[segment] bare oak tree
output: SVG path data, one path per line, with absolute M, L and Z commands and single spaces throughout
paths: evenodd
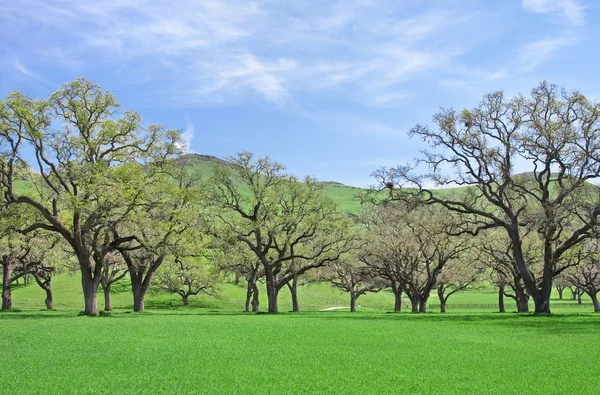
M 428 204 L 441 205 L 452 211 L 470 216 L 470 226 L 465 230 L 476 236 L 482 229 L 499 228 L 504 230 L 512 243 L 513 254 L 520 275 L 535 304 L 535 312 L 549 314 L 553 278 L 566 268 L 561 263 L 562 254 L 593 235 L 600 209 L 598 188 L 587 183 L 600 177 L 600 105 L 577 92 L 569 92 L 543 81 L 528 97 L 518 96 L 509 100 L 501 91 L 487 94 L 479 106 L 471 110 L 443 110 L 434 116 L 435 128 L 419 125 L 412 129 L 410 134 L 420 138 L 432 148 L 419 159 L 419 163 L 429 168 L 429 174 L 419 175 L 409 166 L 381 170 L 375 173 L 380 185 L 391 190 L 391 200 L 407 194 L 417 195 Z M 533 229 L 542 240 L 543 272 L 539 282 L 532 276 L 530 264 L 522 251 L 523 228 Z M 461 193 L 439 193 L 427 187 L 426 181 L 432 181 L 439 186 L 467 186 Z M 530 164 L 532 172 L 519 175 L 515 170 L 520 163 Z

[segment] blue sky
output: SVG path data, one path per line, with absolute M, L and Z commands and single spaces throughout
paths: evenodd
M 250 1 L 180 0 L 174 2 L 146 0 L 0 0 L 0 96 L 16 89 L 40 98 L 57 89 L 62 84 L 82 75 L 114 93 L 124 108 L 140 112 L 146 124 L 157 123 L 184 130 L 190 151 L 224 157 L 243 149 L 269 156 L 287 165 L 290 172 L 360 186 L 371 184 L 370 173 L 381 166 L 404 164 L 417 156 L 422 143 L 407 138 L 407 131 L 417 123 L 430 123 L 432 114 L 441 107 L 474 107 L 485 92 L 502 89 L 511 94 L 526 93 L 543 79 L 577 90 L 593 98 L 600 98 L 598 67 L 600 56 L 598 49 L 600 2 L 577 0 L 527 0 L 385 1 L 381 0 L 299 1 L 254 0 Z

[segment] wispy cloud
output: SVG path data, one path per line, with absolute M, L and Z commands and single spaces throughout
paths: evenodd
M 38 74 L 34 72 L 27 67 L 23 64 L 22 64 L 20 60 L 15 58 L 13 61 L 13 68 L 24 76 L 44 84 L 47 84 L 47 81 L 42 77 Z
M 552 37 L 530 42 L 519 49 L 517 61 L 517 66 L 520 72 L 530 72 L 536 70 L 542 65 L 552 60 L 558 52 L 577 43 L 577 39 L 573 37 Z
M 311 1 L 283 2 L 257 0 L 246 2 L 211 0 L 181 0 L 170 4 L 157 0 L 99 0 L 92 2 L 73 0 L 22 0 L 18 2 L 0 2 L 0 24 L 11 28 L 0 29 L 0 34 L 19 37 L 37 30 L 43 31 L 38 48 L 32 52 L 40 55 L 39 61 L 61 69 L 83 71 L 95 67 L 115 69 L 128 84 L 148 84 L 172 106 L 220 105 L 259 100 L 281 106 L 293 102 L 294 98 L 304 93 L 342 94 L 345 99 L 370 107 L 392 107 L 413 96 L 407 88 L 413 81 L 460 80 L 470 52 L 486 44 L 486 35 L 494 30 L 488 22 L 498 16 L 487 12 L 482 19 L 484 1 L 478 6 L 449 3 L 420 6 L 407 2 L 391 2 L 387 0 L 338 0 L 316 5 Z M 573 23 L 584 23 L 583 8 L 574 0 L 523 0 L 523 8 L 533 12 L 563 16 Z M 487 78 L 486 74 L 501 72 L 506 65 L 494 65 L 492 70 L 483 70 L 468 79 Z M 53 32 L 69 46 L 43 43 L 48 32 Z M 538 66 L 524 55 L 522 62 L 529 70 Z
M 565 19 L 572 24 L 581 25 L 585 23 L 584 7 L 576 0 L 523 0 L 522 5 L 525 10 L 532 12 L 556 16 Z

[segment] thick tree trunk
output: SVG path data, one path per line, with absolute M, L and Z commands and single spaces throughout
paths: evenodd
M 446 303 L 445 301 L 440 303 L 440 312 L 442 313 L 446 313 Z
M 520 313 L 528 313 L 529 311 L 529 309 L 528 298 L 524 297 L 517 297 L 516 301 L 517 307 L 517 311 Z
M 129 270 L 130 275 L 133 298 L 134 305 L 133 306 L 134 312 L 144 312 L 145 308 L 145 296 L 154 273 L 146 272 L 146 281 L 143 281 L 143 274 L 137 273 L 133 270 Z
M 356 304 L 357 296 L 356 296 L 352 293 L 350 293 L 350 312 L 356 312 Z
M 7 257 L 3 257 L 3 275 L 2 298 L 2 310 L 11 310 L 12 308 L 11 281 L 12 273 L 12 265 L 9 265 Z
M 583 290 L 580 288 L 578 288 L 577 297 L 577 304 L 581 305 L 582 303 L 582 298 Z
M 278 294 L 279 290 L 272 281 L 271 283 L 267 278 L 267 286 L 268 308 L 268 312 L 271 313 L 278 313 Z
M 501 313 L 505 313 L 504 296 L 504 285 L 499 285 L 498 300 L 499 312 Z
M 84 315 L 96 316 L 100 314 L 97 307 L 97 293 L 99 284 L 93 277 L 93 273 L 91 268 L 91 264 L 81 264 L 82 287 L 84 296 Z
M 427 307 L 426 302 L 427 304 L 427 299 L 424 298 L 419 301 L 419 313 L 426 313 L 427 311 Z
M 394 312 L 401 312 L 402 306 L 402 298 L 401 293 L 393 292 L 395 293 L 394 298 L 395 296 Z
M 411 312 L 414 313 L 418 313 L 419 311 L 419 302 L 417 298 L 411 297 L 410 296 L 411 306 Z
M 104 298 L 105 308 L 104 306 L 104 311 L 108 311 L 106 312 L 112 311 L 112 306 L 111 289 L 111 285 L 106 285 L 108 286 L 103 286 Z
M 594 311 L 596 313 L 600 312 L 600 304 L 597 297 L 597 293 L 591 293 L 589 294 L 591 298 L 593 303 Z
M 551 314 L 550 305 L 550 300 L 551 292 L 553 288 L 552 284 L 553 274 L 552 270 L 546 270 L 545 268 L 540 291 L 534 296 L 535 310 L 535 314 Z
M 140 288 L 133 292 L 134 306 L 134 311 L 137 312 L 144 312 L 145 308 L 145 290 L 144 290 Z
M 186 307 L 188 306 L 189 302 L 189 295 L 185 294 L 184 295 L 180 295 L 182 296 L 183 306 Z
M 290 291 L 291 295 L 293 310 L 293 312 L 298 312 L 299 310 L 299 306 L 297 294 L 297 278 L 295 275 L 291 282 L 291 285 L 289 282 L 287 285 Z

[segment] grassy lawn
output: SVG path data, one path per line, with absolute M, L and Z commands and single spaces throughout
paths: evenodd
M 579 307 L 568 301 L 552 310 L 559 314 L 549 317 L 494 313 L 492 309 L 454 309 L 445 315 L 434 312 L 422 315 L 388 313 L 394 303 L 392 293 L 385 291 L 361 298 L 361 310 L 354 314 L 343 311 L 317 311 L 321 308 L 348 305 L 347 296 L 324 284 L 301 287 L 299 296 L 304 312 L 275 315 L 240 313 L 246 290 L 231 284 L 223 285 L 221 298 L 199 297 L 193 299 L 191 308 L 183 309 L 177 297 L 165 294 L 149 295 L 147 302 L 148 313 L 130 313 L 131 298 L 126 281 L 115 288 L 114 298 L 115 312 L 106 317 L 77 317 L 82 301 L 78 275 L 61 275 L 54 278 L 56 311 L 43 311 L 43 292 L 34 284 L 13 291 L 14 306 L 21 312 L 0 313 L 0 358 L 5 361 L 2 393 L 385 393 L 598 393 L 600 377 L 595 374 L 600 358 L 600 315 L 594 315 L 589 307 Z M 495 303 L 495 290 L 480 289 L 455 295 L 453 303 Z M 288 292 L 281 292 L 282 312 L 290 309 Z M 429 303 L 438 303 L 433 296 Z
M 491 314 L 412 315 L 408 314 L 317 312 L 271 316 L 263 314 L 205 313 L 190 310 L 134 314 L 120 313 L 98 318 L 78 317 L 72 312 L 25 312 L 0 314 L 2 333 L 0 356 L 4 362 L 2 393 L 192 393 L 563 393 L 592 394 L 600 388 L 600 377 L 595 373 L 600 355 L 600 317 L 589 315 L 543 317 Z

